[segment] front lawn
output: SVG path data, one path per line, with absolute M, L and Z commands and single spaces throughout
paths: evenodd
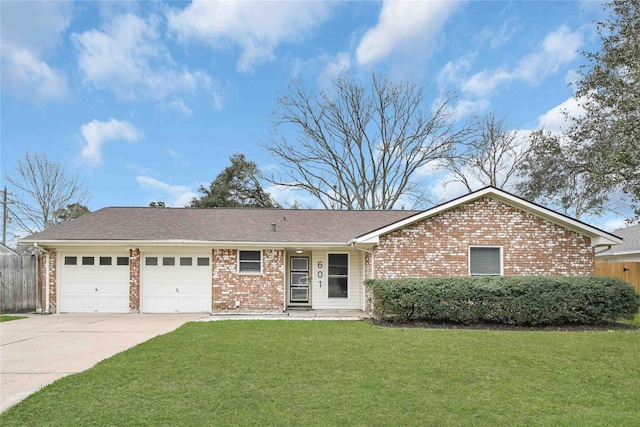
M 221 425 L 360 426 L 439 425 L 539 425 L 570 426 L 583 425 L 622 426 L 637 425 L 640 402 L 640 331 L 570 332 L 494 331 L 374 327 L 366 322 L 262 321 L 226 321 L 188 324 L 174 332 L 149 341 L 109 359 L 86 372 L 61 379 L 0 415 L 0 425 L 119 425 Z
M 10 321 L 23 319 L 27 318 L 27 316 L 11 315 L 0 315 L 0 322 L 5 322 Z

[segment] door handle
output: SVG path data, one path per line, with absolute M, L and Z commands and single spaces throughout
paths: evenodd
M 176 292 L 179 293 L 179 289 L 177 288 L 176 287 Z
M 95 288 L 95 291 L 98 292 L 98 288 Z

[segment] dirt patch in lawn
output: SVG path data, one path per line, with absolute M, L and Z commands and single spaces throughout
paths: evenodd
M 383 321 L 375 319 L 369 319 L 373 325 L 384 327 L 405 328 L 456 329 L 485 330 L 525 331 L 561 331 L 572 332 L 595 331 L 626 330 L 640 330 L 640 326 L 616 322 L 601 324 L 573 324 L 551 325 L 520 326 L 488 323 L 472 324 L 464 324 L 428 321 L 409 321 L 397 322 Z

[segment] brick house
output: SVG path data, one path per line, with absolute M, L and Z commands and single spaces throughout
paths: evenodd
M 367 278 L 380 278 L 475 275 L 585 275 L 594 273 L 595 248 L 620 244 L 623 240 L 613 235 L 492 187 L 488 187 L 424 211 L 347 211 L 221 208 L 207 209 L 179 208 L 105 208 L 25 238 L 20 244 L 37 246 L 44 252 L 40 270 L 41 302 L 45 312 L 140 312 L 145 313 L 251 311 L 281 311 L 294 307 L 320 309 L 366 309 L 368 299 L 363 282 Z

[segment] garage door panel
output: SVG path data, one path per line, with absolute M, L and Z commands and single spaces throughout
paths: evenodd
M 177 255 L 167 254 L 154 254 L 149 256 L 158 258 L 158 265 L 147 265 L 143 262 L 142 271 L 142 311 L 148 313 L 170 313 L 181 312 L 185 313 L 198 312 L 211 312 L 211 266 L 197 266 L 196 258 L 208 256 L 203 254 L 186 255 L 182 254 Z M 174 257 L 177 265 L 169 266 L 161 265 L 164 257 Z M 180 265 L 180 257 L 191 257 L 194 263 L 190 266 Z
M 129 265 L 68 265 L 63 263 L 60 267 L 60 274 L 58 287 L 59 291 L 59 312 L 80 313 L 96 312 L 103 313 L 129 313 Z M 64 254 L 64 256 L 76 256 L 79 262 L 85 254 Z M 110 256 L 103 254 L 95 254 L 96 264 L 100 256 Z M 111 256 L 119 256 L 125 256 L 119 253 Z

